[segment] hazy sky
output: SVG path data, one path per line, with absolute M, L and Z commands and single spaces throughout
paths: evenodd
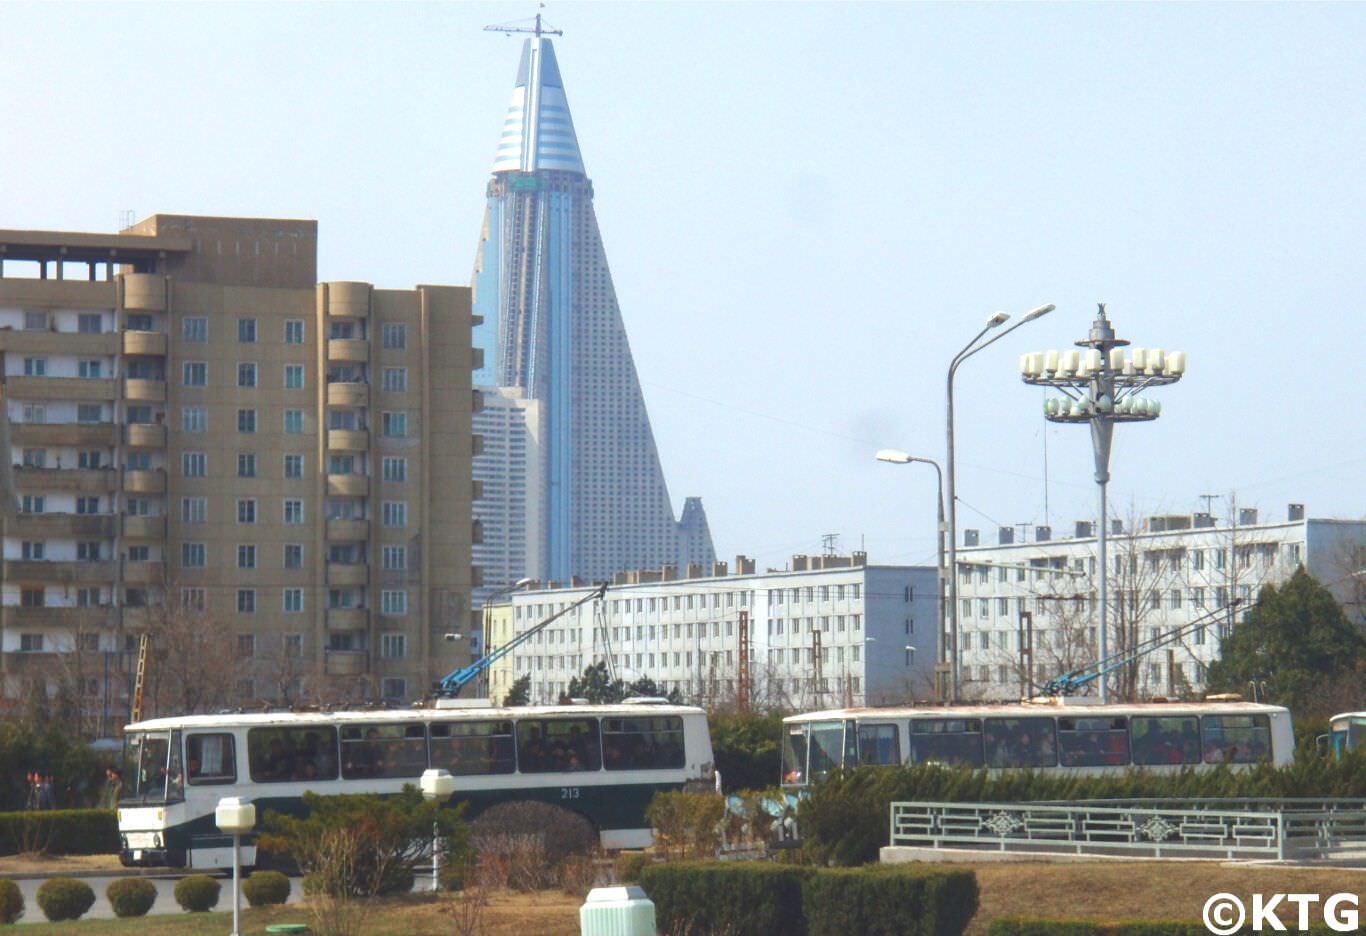
M 822 533 L 840 533 L 844 549 L 864 543 L 875 563 L 934 560 L 934 471 L 873 462 L 882 446 L 943 457 L 945 366 L 992 312 L 1055 302 L 1059 309 L 969 361 L 957 387 L 960 528 L 1050 520 L 1057 530 L 1095 513 L 1089 438 L 1082 426 L 1045 427 L 1041 391 L 1019 383 L 1018 353 L 1066 346 L 1084 336 L 1098 300 L 1107 301 L 1118 331 L 1137 345 L 1187 351 L 1188 377 L 1162 392 L 1158 422 L 1118 428 L 1110 500 L 1120 514 L 1200 509 L 1200 493 L 1227 493 L 1279 520 L 1288 501 L 1306 502 L 1311 516 L 1362 517 L 1366 451 L 1362 377 L 1365 220 L 1366 6 L 1359 4 L 550 4 L 544 15 L 567 33 L 556 46 L 613 273 L 673 499 L 703 495 L 719 555 L 743 552 L 780 567 L 791 552 L 819 552 Z M 114 231 L 122 211 L 304 217 L 320 221 L 320 276 L 393 286 L 469 282 L 492 157 L 514 77 L 521 42 L 480 28 L 533 15 L 534 4 L 57 4 L 6 4 L 0 35 L 0 227 Z

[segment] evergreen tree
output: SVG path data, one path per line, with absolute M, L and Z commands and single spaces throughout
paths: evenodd
M 525 706 L 529 704 L 531 678 L 529 672 L 514 681 L 504 699 L 502 704 L 510 707 Z
M 677 688 L 665 692 L 649 676 L 644 676 L 626 686 L 625 691 L 625 697 L 639 697 L 662 698 L 673 704 L 682 704 L 682 696 Z
M 1366 667 L 1366 638 L 1350 621 L 1329 590 L 1301 568 L 1282 587 L 1265 586 L 1248 614 L 1221 643 L 1220 659 L 1210 664 L 1207 678 L 1210 692 L 1238 692 L 1247 695 L 1250 682 L 1265 683 L 1264 701 L 1287 705 L 1299 715 L 1311 713 L 1327 700 L 1330 688 L 1359 683 L 1359 675 Z
M 566 694 L 567 699 L 582 698 L 593 704 L 609 704 L 619 702 L 626 696 L 626 687 L 621 679 L 610 677 L 605 661 L 599 661 L 586 667 L 580 676 L 571 678 Z

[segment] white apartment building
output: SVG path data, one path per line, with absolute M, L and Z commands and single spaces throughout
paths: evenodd
M 821 707 L 888 703 L 932 698 L 937 655 L 936 571 L 933 567 L 869 566 L 863 553 L 846 556 L 794 556 L 788 569 L 755 573 L 753 560 L 738 556 L 732 575 L 724 562 L 712 564 L 710 577 L 696 564 L 686 569 L 686 578 L 675 578 L 673 568 L 619 575 L 601 602 L 589 602 L 563 617 L 493 666 L 489 683 L 497 696 L 517 678 L 530 674 L 532 701 L 555 702 L 567 691 L 570 680 L 597 660 L 611 660 L 616 675 L 628 683 L 648 676 L 664 691 L 677 689 L 687 701 L 711 706 L 733 704 L 736 698 L 741 643 L 740 621 L 748 620 L 751 696 L 754 706 L 809 710 Z M 491 614 L 490 648 L 495 648 L 592 592 L 589 586 L 516 592 Z
M 1110 654 L 1204 618 L 1209 624 L 1143 658 L 1129 675 L 1139 698 L 1202 691 L 1208 664 L 1219 656 L 1220 640 L 1245 617 L 1263 585 L 1284 583 L 1300 565 L 1333 591 L 1353 621 L 1366 627 L 1366 577 L 1352 574 L 1366 568 L 1366 521 L 1306 519 L 1302 505 L 1291 504 L 1284 522 L 1264 522 L 1255 509 L 1239 509 L 1233 523 L 1204 514 L 1147 517 L 1135 531 L 1114 519 L 1108 539 L 1110 624 L 1107 634 Z M 1033 540 L 1016 542 L 1014 527 L 1000 528 L 995 545 L 981 545 L 978 531 L 966 530 L 958 554 L 958 603 L 963 695 L 987 698 L 1017 698 L 1054 677 L 1098 658 L 1095 622 L 1098 542 L 1092 521 L 1080 521 L 1069 538 L 1055 538 L 1048 527 L 1036 527 Z M 1032 627 L 1032 661 L 1027 650 Z
M 544 502 L 540 468 L 543 458 L 541 435 L 541 404 L 514 387 L 480 387 L 481 406 L 473 416 L 474 431 L 482 441 L 473 459 L 473 478 L 482 485 L 482 497 L 474 503 L 473 512 L 483 537 L 473 546 L 474 565 L 481 570 L 481 583 L 474 590 L 473 603 L 476 608 L 508 586 L 524 578 L 543 579 Z

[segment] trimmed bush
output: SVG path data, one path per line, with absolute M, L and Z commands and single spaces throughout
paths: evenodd
M 706 862 L 668 863 L 642 868 L 639 881 L 655 904 L 660 931 L 706 936 L 710 934 L 782 934 L 786 936 L 806 936 L 802 896 L 803 881 L 818 872 L 810 868 L 769 864 Z
M 470 835 L 477 851 L 483 851 L 485 843 L 532 838 L 544 845 L 546 865 L 557 865 L 570 855 L 591 853 L 599 842 L 599 836 L 589 821 L 580 815 L 560 807 L 537 801 L 516 801 L 497 805 L 481 813 L 470 825 Z
M 979 893 L 975 876 L 971 870 L 872 866 L 865 869 L 827 869 L 804 879 L 802 891 L 803 908 L 808 936 L 845 936 L 853 932 L 865 936 L 961 936 L 977 909 Z
M 61 877 L 45 880 L 36 893 L 36 901 L 48 920 L 53 922 L 78 919 L 88 911 L 95 902 L 95 895 L 92 889 L 82 880 Z
M 23 916 L 25 909 L 24 900 L 18 884 L 11 880 L 5 879 L 0 879 L 0 925 L 14 924 Z
M 242 891 L 251 907 L 285 904 L 291 892 L 291 883 L 286 875 L 278 871 L 260 870 L 250 874 L 242 884 Z
M 52 855 L 112 854 L 120 851 L 121 844 L 115 811 L 109 810 L 84 809 L 80 810 L 50 810 L 0 813 L 0 855 L 18 854 L 27 851 L 41 852 Z
M 177 881 L 174 890 L 175 901 L 187 912 L 207 912 L 217 905 L 221 890 L 220 881 L 206 875 L 191 875 Z
M 156 886 L 150 881 L 143 878 L 121 878 L 111 882 L 106 889 L 106 897 L 117 917 L 138 917 L 146 915 L 154 905 L 157 895 Z
M 642 851 L 622 851 L 617 855 L 614 865 L 614 876 L 617 882 L 625 884 L 634 884 L 639 882 L 642 871 L 653 863 L 652 856 Z

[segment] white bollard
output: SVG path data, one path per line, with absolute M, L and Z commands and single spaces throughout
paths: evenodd
M 656 936 L 655 906 L 640 886 L 623 886 L 596 888 L 590 891 L 580 911 L 581 936 Z

